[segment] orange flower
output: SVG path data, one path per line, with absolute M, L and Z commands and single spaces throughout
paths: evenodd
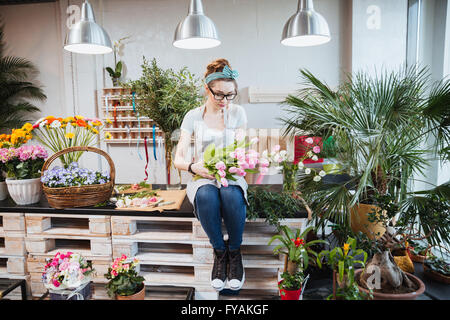
M 86 127 L 87 125 L 85 121 L 81 119 L 78 119 L 76 122 L 77 125 L 81 127 Z

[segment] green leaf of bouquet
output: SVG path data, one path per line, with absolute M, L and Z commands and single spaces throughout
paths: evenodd
M 213 143 L 209 145 L 208 145 L 205 150 L 204 153 L 204 162 L 209 162 L 214 155 L 215 151 L 215 144 Z

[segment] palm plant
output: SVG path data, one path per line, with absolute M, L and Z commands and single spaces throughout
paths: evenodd
M 36 67 L 29 61 L 23 58 L 11 56 L 7 56 L 5 52 L 6 46 L 4 40 L 4 25 L 0 23 L 0 113 L 2 116 L 0 119 L 0 130 L 16 128 L 31 120 L 25 118 L 25 114 L 39 111 L 41 110 L 26 99 L 35 99 L 41 101 L 45 101 L 46 97 L 41 88 L 37 87 L 29 80 L 31 75 L 35 75 L 38 71 Z
M 370 203 L 374 194 L 392 194 L 396 201 L 403 201 L 407 196 L 409 182 L 414 174 L 423 172 L 433 155 L 430 148 L 423 147 L 430 132 L 436 137 L 435 151 L 444 156 L 448 150 L 449 132 L 449 119 L 450 81 L 442 81 L 429 85 L 430 76 L 426 69 L 404 68 L 397 72 L 385 72 L 373 78 L 361 72 L 353 76 L 348 75 L 346 81 L 334 91 L 306 70 L 301 70 L 302 77 L 305 81 L 305 88 L 299 91 L 297 96 L 289 95 L 284 103 L 290 117 L 281 119 L 285 125 L 284 135 L 292 135 L 306 131 L 313 135 L 320 135 L 325 140 L 332 136 L 335 143 L 336 157 L 341 164 L 344 178 L 340 182 L 328 181 L 327 176 L 319 183 L 313 182 L 310 175 L 299 174 L 299 188 L 312 209 L 319 226 L 328 220 L 335 223 L 349 226 L 352 207 L 359 203 Z

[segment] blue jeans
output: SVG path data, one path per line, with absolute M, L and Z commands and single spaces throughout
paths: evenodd
M 222 217 L 228 234 L 228 245 L 230 250 L 235 250 L 239 249 L 242 242 L 242 236 L 244 229 L 246 217 L 246 204 L 243 192 L 240 186 L 234 185 L 218 188 L 213 185 L 203 185 L 197 190 L 194 203 L 196 207 L 196 212 L 202 226 L 209 238 L 210 242 L 214 249 L 225 250 L 226 247 L 223 239 L 222 228 Z

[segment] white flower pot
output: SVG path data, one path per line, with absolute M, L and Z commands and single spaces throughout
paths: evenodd
M 6 185 L 7 183 L 9 193 L 12 199 L 19 205 L 24 205 L 31 204 L 39 202 L 42 193 L 42 189 L 41 185 L 40 178 L 36 178 L 34 179 L 26 179 L 22 180 L 10 179 L 6 179 Z
M 8 191 L 7 187 L 6 182 L 2 181 L 4 182 L 0 182 L 0 201 L 6 199 L 8 195 Z

